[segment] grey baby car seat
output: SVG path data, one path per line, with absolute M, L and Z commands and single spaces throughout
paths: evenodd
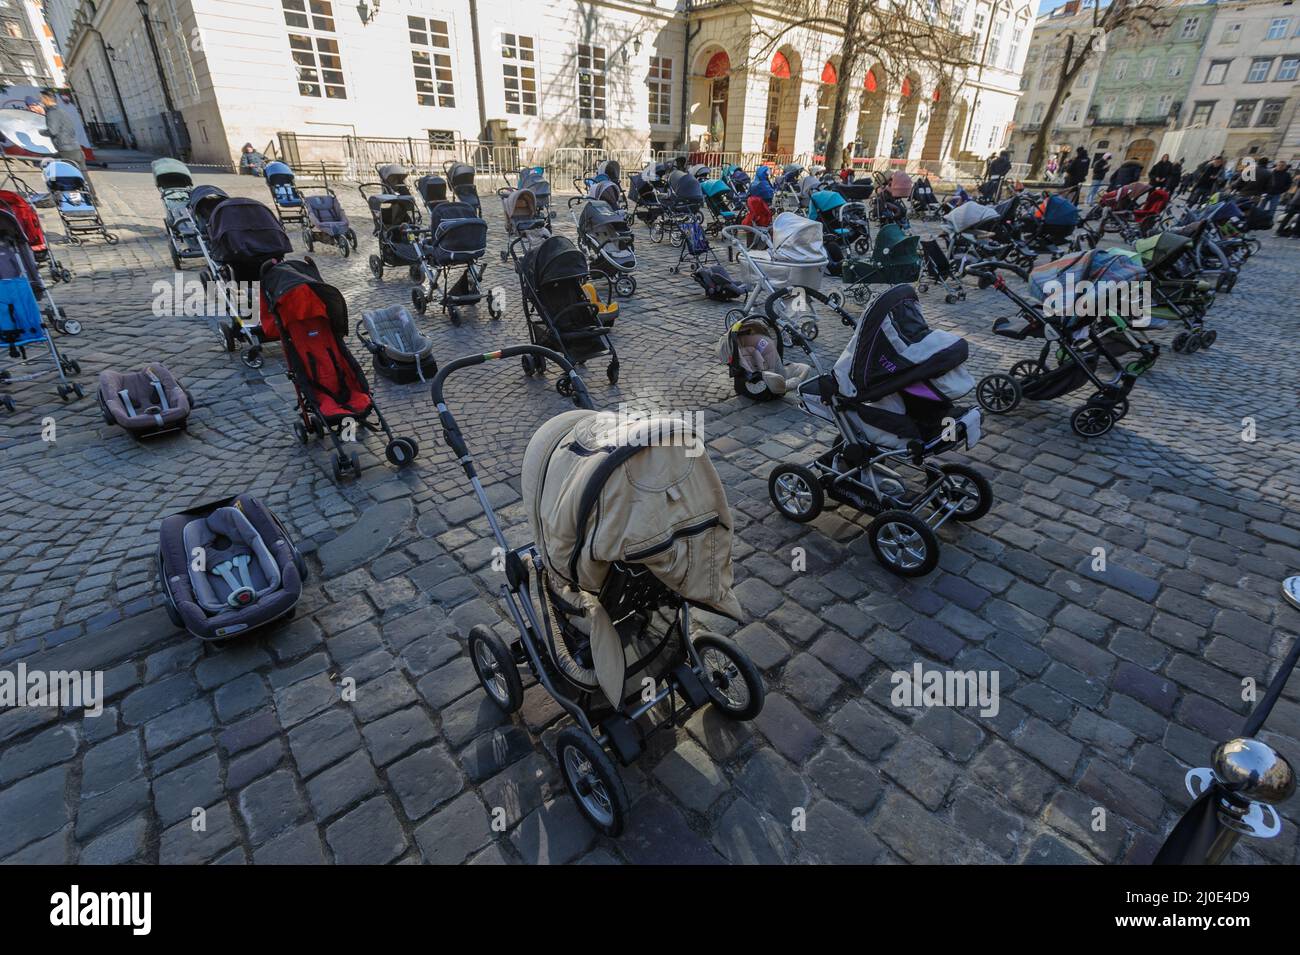
M 174 624 L 205 640 L 222 640 L 257 628 L 293 614 L 308 575 L 305 561 L 274 514 L 253 495 L 243 494 L 167 517 L 161 525 L 158 561 L 168 615 Z
M 373 357 L 375 371 L 398 383 L 431 380 L 438 370 L 431 341 L 420 332 L 408 310 L 404 306 L 396 305 L 381 309 L 365 311 L 357 330 L 358 337 Z
M 106 370 L 100 373 L 98 399 L 105 422 L 110 425 L 118 425 L 136 437 L 146 437 L 186 427 L 193 402 L 189 394 L 171 372 L 161 363 L 152 363 L 137 371 L 125 372 Z

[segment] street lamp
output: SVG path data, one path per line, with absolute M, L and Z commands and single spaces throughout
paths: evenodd
M 373 9 L 366 0 L 360 0 L 356 7 L 359 17 L 364 25 L 368 24 L 376 18 L 379 11 L 379 2 L 376 0 Z

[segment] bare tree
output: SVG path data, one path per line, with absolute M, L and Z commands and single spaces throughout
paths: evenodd
M 827 166 L 833 164 L 845 141 L 849 106 L 850 80 L 869 57 L 880 59 L 889 75 L 882 78 L 892 88 L 911 72 L 939 73 L 940 84 L 953 88 L 963 69 L 976 65 L 982 51 L 978 48 L 979 38 L 972 39 L 957 32 L 938 0 L 798 0 L 735 0 L 734 5 L 747 11 L 752 27 L 750 67 L 764 67 L 789 34 L 802 28 L 837 37 L 839 62 L 825 149 Z
M 1104 51 L 1108 35 L 1122 28 L 1155 31 L 1165 29 L 1171 21 L 1168 11 L 1172 5 L 1172 0 L 1113 0 L 1103 8 L 1094 0 L 1089 14 L 1079 15 L 1077 23 L 1062 30 L 1059 39 L 1060 58 L 1056 76 L 1056 84 L 1031 149 L 1029 177 L 1039 177 L 1046 159 L 1045 150 L 1052 126 L 1059 111 L 1082 68 L 1098 53 Z

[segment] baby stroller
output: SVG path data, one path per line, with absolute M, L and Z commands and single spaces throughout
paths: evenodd
M 423 272 L 420 245 L 420 217 L 414 196 L 389 193 L 375 193 L 369 190 L 382 188 L 381 184 L 366 183 L 358 185 L 358 190 L 365 200 L 372 217 L 373 233 L 378 241 L 379 253 L 369 255 L 369 268 L 376 279 L 382 280 L 385 267 L 406 268 L 410 279 L 415 282 L 423 279 Z
M 166 366 L 160 363 L 150 363 L 139 371 L 121 372 L 109 369 L 101 372 L 99 377 L 98 400 L 106 424 L 119 426 L 137 439 L 155 436 L 177 430 L 185 430 L 193 404 L 193 398 Z
M 385 457 L 397 468 L 410 464 L 419 452 L 414 438 L 395 437 L 373 399 L 361 368 L 345 343 L 348 327 L 346 300 L 336 288 L 324 283 L 313 261 L 268 261 L 261 274 L 262 287 L 272 319 L 282 338 L 290 379 L 295 387 L 299 420 L 294 423 L 294 433 L 302 444 L 328 433 L 336 450 L 332 462 L 334 480 L 361 474 L 357 452 L 345 452 L 344 431 L 353 432 L 358 426 L 372 433 L 382 432 L 386 436 Z
M 426 211 L 431 214 L 436 207 L 447 200 L 447 183 L 443 177 L 436 175 L 426 175 L 417 180 L 416 185 L 417 191 Z
M 848 202 L 841 193 L 830 189 L 815 191 L 809 199 L 808 217 L 821 223 L 826 239 L 834 242 L 840 247 L 858 256 L 865 256 L 870 250 L 870 233 L 869 220 L 864 205 L 860 202 Z
M 752 178 L 744 169 L 737 165 L 728 164 L 723 166 L 720 173 L 720 180 L 726 183 L 737 197 L 744 196 L 748 189 Z
M 357 248 L 357 237 L 336 195 L 326 183 L 320 187 L 321 192 L 299 193 L 303 201 L 304 220 L 302 226 L 303 241 L 309 254 L 318 242 L 334 244 L 345 259 Z
M 235 351 L 241 338 L 250 345 L 241 352 L 241 361 L 249 368 L 259 368 L 263 366 L 262 344 L 279 339 L 279 331 L 273 322 L 267 322 L 266 299 L 259 290 L 256 306 L 249 300 L 265 264 L 278 261 L 292 252 L 290 240 L 276 216 L 265 206 L 252 199 L 228 198 L 213 206 L 207 229 L 210 273 L 217 281 L 230 321 L 218 324 L 226 351 Z M 258 317 L 253 319 L 254 308 Z
M 446 441 L 462 465 L 505 560 L 506 580 L 500 596 L 519 636 L 508 643 L 486 625 L 474 625 L 468 636 L 468 654 L 486 694 L 507 715 L 525 703 L 520 668 L 525 667 L 572 721 L 556 734 L 553 750 L 565 783 L 581 813 L 597 830 L 612 838 L 623 830 L 631 803 L 610 753 L 625 766 L 639 758 L 651 729 L 680 727 L 689 713 L 711 702 L 729 720 L 751 720 L 761 711 L 766 691 L 758 669 L 731 641 L 691 629 L 691 610 L 697 607 L 738 619 L 741 608 L 731 588 L 732 519 L 721 483 L 708 457 L 694 452 L 700 440 L 680 418 L 650 418 L 628 425 L 612 414 L 593 411 L 588 391 L 565 355 L 530 344 L 455 359 L 440 371 L 431 388 Z M 520 488 L 534 543 L 512 548 L 480 479 L 473 458 L 444 397 L 445 380 L 454 371 L 490 360 L 517 358 L 528 364 L 557 363 L 577 410 L 561 413 L 538 428 L 525 449 Z
M 418 328 L 413 318 L 404 306 L 397 305 L 364 312 L 356 331 L 363 345 L 371 354 L 376 372 L 395 382 L 403 384 L 431 379 L 438 369 L 431 342 Z
M 1147 271 L 1154 303 L 1152 316 L 1180 322 L 1185 330 L 1175 335 L 1172 344 L 1174 352 L 1190 354 L 1213 345 L 1217 338 L 1217 331 L 1203 327 L 1205 316 L 1216 297 L 1214 284 L 1200 278 L 1191 237 L 1175 232 L 1163 232 L 1158 235 L 1139 239 L 1135 244 L 1135 253 Z
M 118 237 L 108 230 L 99 213 L 81 170 L 74 164 L 59 159 L 45 162 L 42 168 L 43 179 L 52 197 L 68 242 L 74 245 L 81 244 L 85 235 L 100 235 L 110 245 L 118 243 Z
M 164 208 L 164 220 L 168 238 L 170 256 L 174 269 L 181 270 L 184 259 L 203 258 L 203 251 L 197 240 L 197 230 L 189 206 L 193 185 L 191 173 L 184 164 L 175 159 L 163 158 L 154 161 L 151 166 L 155 186 L 159 192 Z
M 772 184 L 774 195 L 770 203 L 775 213 L 787 211 L 797 211 L 802 205 L 799 189 L 799 183 L 805 168 L 796 162 L 784 165 L 782 173 Z
M 845 260 L 842 271 L 846 294 L 860 305 L 865 305 L 873 296 L 872 285 L 884 284 L 893 285 L 916 282 L 921 272 L 920 237 L 913 235 L 907 235 L 897 223 L 887 223 L 879 230 L 869 258 L 850 257 Z
M 1040 339 L 1044 342 L 1037 358 L 1018 362 L 1006 373 L 988 374 L 977 384 L 976 397 L 983 410 L 997 415 L 1013 411 L 1023 398 L 1049 401 L 1089 385 L 1095 390 L 1071 416 L 1071 428 L 1078 436 L 1091 438 L 1105 435 L 1130 410 L 1128 397 L 1138 377 L 1155 363 L 1160 347 L 1148 341 L 1118 317 L 1106 315 L 1094 319 L 1071 308 L 1063 313 L 1032 303 L 1008 287 L 998 270 L 1006 269 L 1028 279 L 1023 269 L 1003 262 L 987 261 L 970 264 L 965 271 L 980 277 L 980 286 L 996 288 L 1016 305 L 1023 322 L 1007 316 L 994 322 L 993 334 L 1017 340 Z M 1080 292 L 1099 281 L 1126 282 L 1142 276 L 1142 269 L 1124 255 L 1091 250 L 1035 268 L 1029 293 L 1040 300 L 1047 297 L 1049 287 L 1067 288 L 1066 273 L 1074 273 L 1074 287 Z M 1130 351 L 1137 351 L 1137 358 L 1125 365 L 1118 360 Z M 1099 370 L 1103 363 L 1114 373 L 1103 379 Z
M 444 174 L 453 195 L 460 201 L 472 207 L 477 215 L 481 215 L 481 203 L 475 182 L 475 168 L 467 163 L 448 161 L 444 167 Z M 549 198 L 549 184 L 546 184 L 546 190 Z M 538 175 L 537 177 L 542 183 L 546 182 Z
M 285 225 L 292 223 L 301 223 L 305 220 L 304 197 L 297 187 L 293 170 L 286 163 L 275 161 L 267 164 L 264 170 L 265 180 L 272 197 L 275 211 L 281 223 Z
M 915 216 L 922 219 L 938 218 L 940 213 L 940 205 L 928 176 L 922 175 L 915 180 L 912 187 L 910 198 L 911 209 Z
M 740 224 L 742 213 L 738 198 L 730 186 L 723 179 L 711 179 L 703 183 L 701 187 L 706 206 L 711 216 L 710 230 L 716 232 L 725 226 Z
M 813 371 L 811 366 L 798 363 L 787 363 L 785 359 L 786 339 L 807 344 L 808 340 L 791 321 L 773 319 L 763 313 L 745 314 L 738 310 L 727 312 L 727 327 L 718 344 L 717 355 L 719 362 L 726 365 L 736 394 L 758 402 L 772 401 L 794 391 Z M 789 312 L 789 306 L 798 304 L 782 301 L 778 313 Z M 772 297 L 782 299 L 780 290 Z
M 945 289 L 945 302 L 951 305 L 966 299 L 966 291 L 962 286 L 960 276 L 938 240 L 934 238 L 926 238 L 919 243 L 924 267 L 925 281 L 918 285 L 918 291 L 925 293 L 933 284 Z
M 308 574 L 307 564 L 276 515 L 256 497 L 246 493 L 170 515 L 161 523 L 157 565 L 166 613 L 173 624 L 206 641 L 221 641 L 293 616 Z
M 1064 247 L 1079 224 L 1080 218 L 1077 207 L 1064 196 L 1058 194 L 1049 196 L 1037 206 L 1032 219 L 1025 220 L 1025 227 L 1019 238 L 1036 254 L 1047 254 L 1058 257 L 1064 252 Z
M 573 213 L 579 244 L 589 256 L 589 272 L 606 276 L 618 297 L 627 298 L 634 294 L 637 287 L 635 276 L 631 274 L 636 267 L 637 262 L 631 230 L 623 213 L 612 208 L 603 201 L 589 200 Z
M 407 180 L 411 171 L 403 165 L 395 163 L 388 164 L 376 164 L 376 171 L 379 181 L 386 193 L 391 195 L 410 196 L 411 192 Z
M 478 262 L 486 254 L 488 226 L 467 203 L 456 201 L 439 204 L 431 213 L 428 232 L 420 241 L 421 258 L 420 262 L 422 283 L 411 291 L 412 304 L 420 314 L 424 314 L 434 293 L 441 286 L 440 305 L 444 314 L 450 313 L 452 321 L 458 321 L 458 309 L 476 304 L 484 297 L 479 285 L 485 268 Z M 488 310 L 493 319 L 501 318 L 502 306 L 498 296 L 488 294 Z M 453 285 L 450 276 L 451 269 L 464 266 L 464 271 Z M 429 282 L 428 292 L 424 290 L 423 281 Z
M 622 190 L 616 182 L 603 178 L 598 178 L 590 183 L 585 198 L 606 203 L 611 209 L 619 210 L 626 220 L 627 200 Z M 575 200 L 582 201 L 582 196 L 570 198 L 570 207 L 576 204 Z
M 907 211 L 904 201 L 911 195 L 912 183 L 910 178 L 905 172 L 895 171 L 887 176 L 875 193 L 873 213 L 875 217 L 882 225 L 892 223 L 907 228 Z
M 69 282 L 73 276 L 72 271 L 58 261 L 49 245 L 38 213 L 28 198 L 17 192 L 0 189 L 0 210 L 7 210 L 19 221 L 36 263 L 48 265 L 52 283 Z M 56 330 L 63 331 L 73 335 L 77 332 L 66 329 L 59 329 L 56 325 Z M 69 324 L 76 324 L 79 331 L 79 323 L 69 319 Z
M 590 291 L 587 259 L 571 241 L 561 236 L 548 236 L 530 246 L 526 234 L 513 240 L 508 248 L 519 277 L 525 317 L 531 342 L 535 345 L 562 353 L 570 363 L 581 364 L 592 358 L 607 354 L 611 357 L 606 372 L 610 384 L 616 383 L 619 375 L 619 359 L 610 337 L 610 329 L 602 319 L 601 304 Z M 521 358 L 526 375 L 542 375 L 545 370 L 544 361 L 529 351 Z M 561 377 L 555 385 L 562 395 L 571 387 L 568 377 Z
M 646 177 L 654 174 L 649 171 L 651 166 L 631 176 L 628 199 L 632 206 L 632 214 L 650 227 L 662 211 L 662 207 L 659 195 L 654 186 L 654 180 Z
M 540 166 L 523 167 L 516 172 L 512 183 L 510 174 L 502 174 L 510 191 L 526 189 L 535 195 L 538 213 L 548 219 L 548 226 L 553 217 L 551 207 L 552 193 L 551 186 L 545 177 L 544 169 Z M 470 189 L 474 188 L 472 176 L 469 180 Z M 456 194 L 460 196 L 459 189 Z M 462 196 L 462 201 L 466 201 Z
M 849 203 L 866 203 L 870 198 L 875 190 L 874 182 L 868 180 L 856 180 L 849 182 L 834 182 L 829 185 L 829 190 L 840 195 Z
M 776 216 L 768 232 L 746 226 L 731 226 L 722 230 L 723 237 L 741 263 L 741 280 L 749 288 L 741 310 L 742 317 L 763 312 L 766 301 L 779 290 L 794 286 L 807 290 L 820 290 L 824 268 L 829 262 L 823 241 L 821 225 L 793 212 L 784 212 Z M 817 338 L 816 316 L 811 299 L 800 316 L 803 334 L 810 340 Z
M 1171 200 L 1170 193 L 1165 189 L 1158 186 L 1149 190 L 1143 197 L 1142 203 L 1132 211 L 1133 221 L 1142 237 L 1150 236 L 1159 226 L 1160 221 Z
M 915 289 L 901 284 L 885 292 L 861 318 L 831 373 L 825 373 L 815 354 L 794 328 L 786 330 L 813 360 L 817 373 L 797 385 L 798 402 L 805 412 L 835 427 L 839 434 L 830 448 L 807 466 L 782 464 L 769 475 L 769 497 L 783 516 L 802 524 L 813 520 L 822 512 L 827 497 L 873 516 L 866 535 L 876 559 L 891 572 L 906 577 L 921 577 L 936 568 L 940 546 L 935 532 L 950 519 L 964 523 L 984 517 L 992 505 L 992 489 L 982 474 L 965 464 L 932 464 L 927 459 L 962 446 L 969 450 L 980 441 L 982 420 L 979 408 L 956 407 L 955 402 L 971 391 L 975 383 L 964 366 L 969 350 L 964 338 L 926 326 Z
M 669 176 L 669 189 L 661 199 L 661 213 L 654 221 L 651 233 L 652 240 L 658 243 L 666 237 L 676 247 L 682 240 L 681 226 L 690 221 L 702 223 L 701 210 L 704 200 L 701 184 L 696 178 L 681 170 L 676 170 Z
M 507 236 L 512 239 L 531 234 L 543 238 L 550 235 L 548 218 L 538 210 L 536 197 L 529 189 L 511 190 L 503 188 L 498 191 L 503 207 L 506 223 Z M 502 263 L 509 259 L 508 249 L 500 252 Z
M 7 386 L 15 382 L 34 380 L 48 374 L 57 376 L 56 394 L 66 401 L 71 395 L 81 399 L 84 393 L 80 384 L 69 380 L 68 375 L 78 375 L 81 369 L 78 361 L 61 355 L 43 320 L 40 300 L 45 299 L 50 318 L 62 315 L 49 299 L 36 262 L 20 223 L 10 212 L 0 210 L 0 348 L 13 363 L 24 369 L 48 364 L 50 369 L 30 371 L 17 375 L 7 368 L 0 370 L 0 386 Z M 10 394 L 0 394 L 0 402 L 12 413 L 16 406 Z
M 996 208 L 971 200 L 956 206 L 943 217 L 943 232 L 939 235 L 947 248 L 947 253 L 958 275 L 962 275 L 966 263 L 988 259 L 999 249 L 993 230 L 1000 226 L 1002 217 Z

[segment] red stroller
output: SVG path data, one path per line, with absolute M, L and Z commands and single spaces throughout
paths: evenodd
M 1148 236 L 1155 231 L 1163 213 L 1171 201 L 1170 193 L 1162 187 L 1153 187 L 1143 195 L 1141 205 L 1133 210 L 1133 220 L 1143 237 Z
M 324 282 L 314 262 L 306 261 L 269 261 L 261 271 L 261 289 L 271 317 L 277 328 L 295 390 L 301 420 L 294 423 L 295 434 L 302 444 L 328 433 L 334 445 L 333 472 L 336 481 L 346 475 L 357 476 L 361 472 L 357 454 L 345 452 L 345 442 L 352 440 L 358 427 L 387 436 L 385 455 L 390 463 L 400 468 L 414 461 L 419 447 L 413 438 L 395 437 L 371 395 L 363 372 L 344 342 L 348 329 L 347 305 L 340 291 Z
M 73 275 L 69 269 L 58 262 L 48 244 L 38 213 L 28 200 L 20 193 L 7 190 L 0 190 L 0 208 L 6 209 L 13 214 L 20 224 L 37 263 L 48 265 L 52 280 L 56 282 L 69 282 Z

